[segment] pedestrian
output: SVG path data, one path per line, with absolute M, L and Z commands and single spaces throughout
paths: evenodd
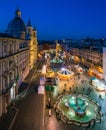
M 71 86 L 69 89 L 71 93 Z
M 51 109 L 49 109 L 48 114 L 49 112 L 49 117 L 51 117 Z
M 99 98 L 101 98 L 101 94 L 100 93 Z
M 66 91 L 66 89 L 63 89 L 63 93 L 67 92 Z

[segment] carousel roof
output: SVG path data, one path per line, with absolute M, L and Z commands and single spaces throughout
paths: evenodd
M 71 75 L 75 72 L 69 71 L 68 69 L 64 69 L 60 71 L 57 72 L 64 75 Z
M 62 60 L 57 56 L 56 56 L 50 61 L 53 63 L 62 63 L 64 61 Z

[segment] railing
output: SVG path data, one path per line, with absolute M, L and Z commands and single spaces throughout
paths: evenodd
M 0 59 L 3 59 L 8 57 L 11 56 L 18 54 L 24 51 L 29 50 L 28 46 L 27 48 L 20 49 L 18 52 L 13 52 L 13 53 L 0 56 Z
M 17 64 L 15 63 L 13 64 L 7 69 L 3 71 L 2 75 L 5 77 L 6 77 L 8 73 L 12 70 L 13 70 L 17 69 L 15 68 L 19 66 L 15 65 Z

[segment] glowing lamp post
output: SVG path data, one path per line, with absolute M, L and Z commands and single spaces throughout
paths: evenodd
M 42 69 L 42 73 L 45 77 L 46 73 L 46 65 L 43 65 Z

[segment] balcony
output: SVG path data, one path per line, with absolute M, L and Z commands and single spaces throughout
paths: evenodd
M 16 78 L 12 80 L 11 80 L 9 84 L 7 84 L 5 88 L 3 88 L 0 92 L 0 96 L 3 95 L 7 94 L 9 91 L 13 86 L 14 82 L 16 82 Z

